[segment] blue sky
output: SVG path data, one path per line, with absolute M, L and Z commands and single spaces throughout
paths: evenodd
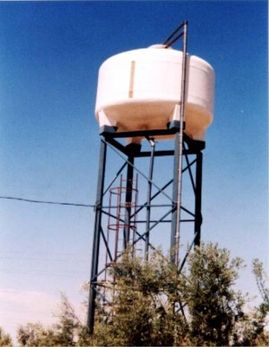
M 145 47 L 162 42 L 183 19 L 189 19 L 189 52 L 205 59 L 214 67 L 216 74 L 216 87 L 214 121 L 207 133 L 204 161 L 203 194 L 203 221 L 202 238 L 206 241 L 213 241 L 231 250 L 233 255 L 243 257 L 248 264 L 255 256 L 267 263 L 268 241 L 268 134 L 267 5 L 266 1 L 144 1 L 130 2 L 124 1 L 86 2 L 0 2 L 0 195 L 18 196 L 33 199 L 93 203 L 95 196 L 99 143 L 98 128 L 94 115 L 97 77 L 99 65 L 111 55 L 127 50 Z M 93 217 L 93 210 L 85 208 L 39 205 L 0 200 L 0 313 L 0 325 L 13 332 L 17 324 L 35 318 L 45 322 L 50 320 L 49 311 L 57 300 L 60 291 L 65 292 L 75 304 L 84 296 L 79 294 L 80 285 L 89 278 Z M 255 294 L 255 284 L 249 272 L 243 273 L 242 285 Z M 28 302 L 36 305 L 35 313 Z

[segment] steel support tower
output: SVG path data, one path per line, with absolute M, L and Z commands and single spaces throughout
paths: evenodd
M 138 254 L 147 260 L 150 252 L 158 248 L 158 244 L 154 240 L 154 231 L 161 225 L 166 224 L 166 231 L 162 233 L 162 239 L 168 238 L 170 253 L 170 261 L 176 265 L 181 272 L 192 246 L 200 244 L 202 217 L 201 209 L 203 148 L 205 148 L 205 142 L 191 139 L 184 132 L 184 119 L 186 92 L 187 60 L 187 22 L 183 22 L 168 38 L 163 44 L 168 48 L 181 37 L 183 57 L 182 66 L 181 97 L 182 102 L 178 104 L 180 112 L 179 121 L 174 121 L 168 124 L 166 129 L 142 130 L 123 132 L 118 132 L 116 128 L 106 127 L 102 128 L 100 134 L 100 152 L 93 241 L 87 327 L 92 334 L 94 330 L 95 315 L 97 303 L 103 306 L 105 312 L 111 298 L 111 284 L 114 280 L 110 278 L 109 269 L 120 259 L 127 247 L 132 249 L 133 254 Z M 156 183 L 155 178 L 158 174 L 155 169 L 158 158 L 169 158 L 173 161 L 170 172 L 168 168 L 165 176 L 170 178 L 163 184 Z M 107 159 L 109 152 L 113 152 L 122 162 L 115 174 L 107 183 L 110 172 L 107 168 Z M 193 198 L 192 209 L 186 207 L 182 193 L 185 183 L 185 178 L 189 181 Z M 189 236 L 188 247 L 183 251 L 179 252 L 182 242 L 182 227 L 186 224 L 190 225 L 193 232 Z M 135 164 L 139 160 L 147 161 L 149 170 L 142 169 Z M 144 181 L 142 192 L 143 203 L 138 203 L 138 196 L 141 192 L 139 186 L 138 179 Z M 167 141 L 158 141 L 161 137 L 170 138 L 165 149 L 159 149 L 159 144 Z M 149 143 L 150 150 L 144 150 L 141 143 Z M 184 185 L 181 183 L 184 175 Z

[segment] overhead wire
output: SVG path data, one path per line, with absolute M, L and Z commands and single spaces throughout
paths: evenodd
M 54 201 L 38 200 L 25 198 L 21 197 L 5 196 L 0 196 L 0 199 L 11 200 L 19 201 L 23 202 L 40 204 L 44 204 L 59 205 L 65 206 L 82 207 L 93 208 L 96 206 L 93 204 L 75 203 L 73 202 L 60 202 Z

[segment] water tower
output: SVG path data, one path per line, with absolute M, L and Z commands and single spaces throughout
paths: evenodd
M 101 65 L 99 72 L 95 114 L 100 126 L 100 152 L 93 243 L 87 328 L 93 333 L 97 299 L 108 315 L 113 283 L 109 270 L 112 265 L 119 260 L 128 246 L 134 254 L 147 260 L 150 252 L 157 249 L 159 245 L 168 245 L 170 252 L 170 260 L 182 270 L 191 247 L 200 244 L 202 217 L 201 209 L 203 148 L 205 148 L 205 133 L 213 117 L 214 70 L 204 59 L 187 54 L 187 36 L 188 24 L 185 20 L 163 43 L 145 48 L 128 51 L 112 56 Z M 176 50 L 171 47 L 179 38 L 182 42 L 182 50 Z M 112 152 L 114 156 L 111 164 L 108 164 L 108 155 Z M 187 194 L 183 194 L 186 185 L 190 187 Z M 187 226 L 187 236 L 183 234 Z M 163 164 L 157 165 L 161 159 Z

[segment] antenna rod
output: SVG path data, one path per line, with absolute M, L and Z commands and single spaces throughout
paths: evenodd
M 171 261 L 178 266 L 179 262 L 179 253 L 180 231 L 180 218 L 182 195 L 182 168 L 183 140 L 185 113 L 186 87 L 187 63 L 187 44 L 188 22 L 185 20 L 183 28 L 183 43 L 182 48 L 183 52 L 182 59 L 181 86 L 180 104 L 179 119 L 179 132 L 176 133 L 175 145 L 174 164 L 174 176 L 173 201 L 175 206 L 175 210 L 172 217 L 171 244 Z
M 182 49 L 183 51 L 182 68 L 181 91 L 181 96 L 180 119 L 180 125 L 179 138 L 180 136 L 179 144 L 180 148 L 179 149 L 179 153 L 178 182 L 179 189 L 177 205 L 177 219 L 176 242 L 176 264 L 179 265 L 179 252 L 180 230 L 180 216 L 181 212 L 182 190 L 182 180 L 183 148 L 183 136 L 185 116 L 186 87 L 187 63 L 187 41 L 188 27 L 188 23 L 186 20 L 183 25 L 183 45 Z

